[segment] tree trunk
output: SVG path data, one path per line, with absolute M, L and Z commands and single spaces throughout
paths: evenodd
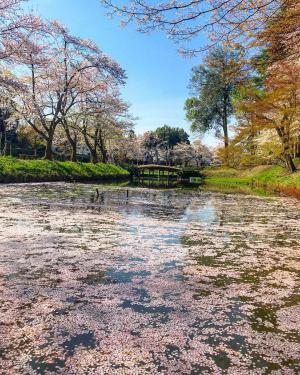
M 108 155 L 106 149 L 103 149 L 102 152 L 102 159 L 103 163 L 105 163 L 106 164 L 108 160 Z
M 33 146 L 34 158 L 37 159 L 37 139 L 35 136 Z
M 53 141 L 53 137 L 49 137 L 46 142 L 46 147 L 45 152 L 44 159 L 51 160 L 53 160 L 53 153 L 52 149 Z
M 289 137 L 285 130 L 285 127 L 283 126 L 281 127 L 277 127 L 276 129 L 278 136 L 279 136 L 283 146 L 283 155 L 285 162 L 287 170 L 291 173 L 295 172 L 296 171 L 296 167 L 294 163 L 291 155 L 290 148 Z
M 77 138 L 76 134 L 74 139 L 73 140 L 69 133 L 67 136 L 69 143 L 71 147 L 71 152 L 70 161 L 75 162 L 77 162 Z M 67 134 L 67 132 L 65 133 Z
M 290 154 L 288 153 L 289 154 L 284 154 L 285 163 L 287 168 L 290 173 L 292 173 L 296 171 L 296 167 Z
M 88 148 L 90 152 L 90 162 L 94 164 L 98 163 L 97 146 L 97 144 L 94 140 L 93 145 L 92 145 L 88 138 L 88 136 L 85 128 L 85 131 L 82 133 L 84 137 L 86 145 Z
M 227 125 L 227 121 L 226 120 L 226 125 L 224 128 L 223 126 L 224 132 L 224 162 L 225 166 L 229 166 L 229 149 L 228 151 L 229 145 L 228 132 Z
M 295 147 L 295 157 L 300 157 L 300 135 L 299 135 L 296 140 Z
M 70 160 L 73 162 L 77 162 L 77 135 L 75 132 L 74 137 L 73 139 L 72 137 L 67 123 L 66 120 L 63 124 L 64 129 L 69 143 L 71 147 L 71 155 Z
M 8 155 L 7 144 L 7 139 L 6 130 L 4 133 L 4 142 L 3 155 L 6 156 Z
M 226 92 L 224 95 L 224 99 L 223 118 L 223 124 L 224 144 L 224 162 L 225 166 L 229 166 L 229 152 L 228 148 L 229 144 L 228 131 L 228 115 L 227 110 L 228 100 Z
M 103 163 L 107 163 L 108 157 L 108 153 L 106 148 L 105 141 L 102 137 L 101 130 L 99 133 L 99 137 L 98 146 L 101 153 Z
M 71 161 L 73 162 L 77 162 L 77 143 L 75 142 L 74 141 L 71 145 Z
M 94 150 L 90 150 L 90 159 L 91 163 L 96 164 L 99 162 L 97 152 Z

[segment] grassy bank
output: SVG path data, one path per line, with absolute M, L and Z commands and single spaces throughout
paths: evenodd
M 128 176 L 128 172 L 124 169 L 115 165 L 109 164 L 74 163 L 72 162 L 60 162 L 44 160 L 24 160 L 8 157 L 0 157 L 0 182 L 4 183 L 9 182 L 35 182 L 58 181 L 91 181 L 121 178 Z
M 300 199 L 300 170 L 292 174 L 289 174 L 286 169 L 280 166 L 258 166 L 253 168 L 245 170 L 240 170 L 231 168 L 217 167 L 209 167 L 204 170 L 205 182 L 207 185 L 214 186 L 231 186 L 235 185 L 242 186 L 242 185 L 254 188 L 264 188 L 264 189 L 293 196 Z M 297 162 L 299 169 L 300 165 L 299 159 Z

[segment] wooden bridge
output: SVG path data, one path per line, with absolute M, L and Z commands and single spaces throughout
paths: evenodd
M 161 178 L 160 177 L 178 176 L 178 175 L 181 170 L 181 168 L 170 166 L 151 164 L 147 164 L 149 165 L 141 165 L 137 166 L 137 172 L 138 176 L 143 175 L 144 175 Z

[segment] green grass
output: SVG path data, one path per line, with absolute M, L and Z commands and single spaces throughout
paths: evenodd
M 126 170 L 118 166 L 110 164 L 75 163 L 73 162 L 60 162 L 44 160 L 23 160 L 10 157 L 0 157 L 0 182 L 27 182 L 50 181 L 88 181 L 121 177 L 130 174 Z
M 203 173 L 205 177 L 205 184 L 212 186 L 224 186 L 243 185 L 261 187 L 265 187 L 266 189 L 277 190 L 289 194 L 289 190 L 291 195 L 298 196 L 297 190 L 300 191 L 300 170 L 291 174 L 284 168 L 280 166 L 275 166 L 265 165 L 243 170 L 221 167 L 209 167 L 204 169 Z M 300 161 L 295 160 L 299 170 L 300 165 Z

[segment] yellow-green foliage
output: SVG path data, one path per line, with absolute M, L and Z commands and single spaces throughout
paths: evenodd
M 264 166 L 259 166 L 252 168 L 244 170 L 238 170 L 233 168 L 215 167 L 206 168 L 203 172 L 207 183 L 216 185 L 233 184 L 237 184 L 242 183 L 247 184 L 254 182 L 262 184 L 266 184 L 273 187 L 280 186 L 294 186 L 300 189 L 300 170 L 292 174 L 288 173 L 286 169 L 280 166 L 272 166 L 266 165 Z M 296 160 L 296 164 L 300 165 L 299 161 Z
M 94 180 L 121 176 L 129 174 L 129 172 L 118 166 L 110 164 L 74 163 L 75 162 L 62 162 L 43 160 L 24 160 L 8 157 L 0 157 L 0 182 L 15 182 L 38 181 L 48 181 L 71 180 Z

